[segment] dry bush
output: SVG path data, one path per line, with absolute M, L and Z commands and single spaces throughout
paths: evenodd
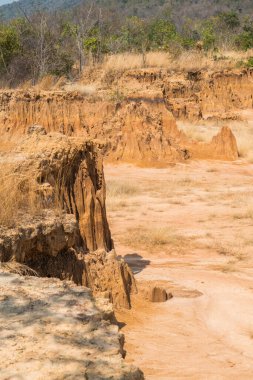
M 22 176 L 20 174 L 13 173 L 6 171 L 2 167 L 1 173 L 0 186 L 1 196 L 0 219 L 0 224 L 6 226 L 10 227 L 14 226 L 16 222 L 20 219 L 20 217 L 27 214 L 33 215 L 38 214 L 42 207 L 42 205 L 36 192 L 36 188 L 35 179 L 34 180 L 31 172 L 29 176 L 30 177 Z
M 55 76 L 51 75 L 47 75 L 41 79 L 36 85 L 34 88 L 37 90 L 42 90 L 47 91 L 52 89 L 57 81 L 57 78 Z
M 239 261 L 245 260 L 246 259 L 246 255 L 244 251 L 243 246 L 237 245 L 239 246 L 232 245 L 225 243 L 219 242 L 215 242 L 214 247 L 216 249 L 217 253 L 224 256 L 233 257 Z
M 171 248 L 178 250 L 185 247 L 188 242 L 189 244 L 189 239 L 183 236 L 177 234 L 173 232 L 167 228 L 152 228 L 139 227 L 129 229 L 126 233 L 124 237 L 124 243 L 129 246 L 133 248 L 139 248 L 145 250 L 158 250 L 162 249 Z
M 177 71 L 185 71 L 210 70 L 219 70 L 233 68 L 237 67 L 244 61 L 245 61 L 251 57 L 253 53 L 253 50 L 248 50 L 247 52 L 230 50 L 221 50 L 217 53 L 211 52 L 201 52 L 194 50 L 188 51 L 183 51 L 179 58 L 180 59 L 172 60 L 169 66 L 170 69 Z

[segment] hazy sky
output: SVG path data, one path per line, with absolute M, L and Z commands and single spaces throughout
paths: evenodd
M 11 3 L 15 0 L 0 0 L 0 6 L 6 4 Z

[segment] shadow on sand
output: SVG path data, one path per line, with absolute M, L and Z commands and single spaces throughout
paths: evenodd
M 134 274 L 138 274 L 139 273 L 149 265 L 150 265 L 150 260 L 147 260 L 137 253 L 131 253 L 133 254 L 128 254 L 123 257 L 125 261 L 129 266 L 132 270 Z

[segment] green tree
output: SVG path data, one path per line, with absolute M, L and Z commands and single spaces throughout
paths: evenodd
M 225 27 L 231 30 L 234 30 L 240 27 L 240 21 L 239 17 L 237 13 L 232 11 L 233 12 L 224 12 L 219 15 L 220 22 L 221 21 L 224 25 Z
M 208 50 L 213 49 L 216 47 L 216 36 L 213 23 L 211 20 L 207 20 L 209 21 L 204 22 L 202 26 L 201 35 L 201 39 L 203 42 L 203 44 L 204 50 Z
M 151 23 L 151 24 L 149 28 L 149 36 L 150 44 L 152 49 L 168 49 L 171 42 L 176 40 L 178 36 L 175 25 L 170 19 L 158 19 Z
M 235 41 L 236 45 L 239 49 L 246 50 L 253 48 L 253 23 L 251 22 L 246 22 L 246 23 L 243 27 L 243 31 L 237 37 L 236 35 Z
M 1 25 L 0 28 L 0 71 L 3 72 L 9 72 L 9 66 L 12 60 L 20 51 L 20 43 L 18 35 L 16 29 L 11 25 Z

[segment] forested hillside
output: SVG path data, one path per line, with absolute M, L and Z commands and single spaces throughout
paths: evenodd
M 23 0 L 0 8 L 16 18 L 3 20 L 0 24 L 0 80 L 6 82 L 10 85 L 16 85 L 25 80 L 30 80 L 34 83 L 47 75 L 66 76 L 80 75 L 87 64 L 101 64 L 108 55 L 127 53 L 142 54 L 144 67 L 146 63 L 146 53 L 151 52 L 164 52 L 169 54 L 173 57 L 178 57 L 182 52 L 198 50 L 205 52 L 212 52 L 214 59 L 223 59 L 222 52 L 226 50 L 246 51 L 253 48 L 253 24 L 251 0 L 221 0 L 141 0 L 137 1 L 129 0 L 98 0 L 94 2 L 77 0 Z M 252 66 L 253 58 L 246 63 Z
M 25 14 L 29 15 L 38 10 L 49 11 L 68 9 L 72 8 L 80 4 L 89 4 L 93 3 L 103 8 L 123 12 L 123 14 L 132 15 L 145 18 L 153 17 L 160 14 L 166 9 L 171 9 L 175 21 L 180 24 L 184 18 L 198 19 L 202 19 L 216 14 L 220 12 L 236 11 L 244 15 L 251 16 L 253 15 L 253 4 L 252 0 L 134 0 L 97 0 L 93 1 L 89 0 L 19 0 L 7 5 L 1 6 L 0 9 L 0 17 L 5 20 L 22 16 Z

